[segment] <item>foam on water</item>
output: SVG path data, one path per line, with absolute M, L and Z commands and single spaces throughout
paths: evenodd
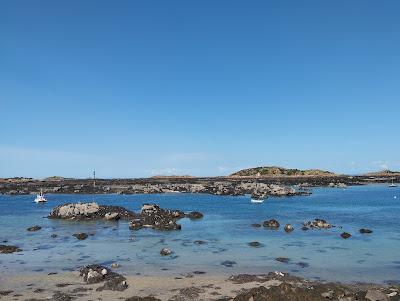
M 75 269 L 85 264 L 118 262 L 121 266 L 120 271 L 127 274 L 184 274 L 196 271 L 203 271 L 209 274 L 264 273 L 275 270 L 285 271 L 308 278 L 345 281 L 381 282 L 400 279 L 400 223 L 398 219 L 400 212 L 400 203 L 394 196 L 399 194 L 400 188 L 389 188 L 383 185 L 369 185 L 344 189 L 326 188 L 315 188 L 311 196 L 302 196 L 267 199 L 263 204 L 251 204 L 248 196 L 235 197 L 192 194 L 130 195 L 46 195 L 48 202 L 44 204 L 33 204 L 33 196 L 0 196 L 0 244 L 4 240 L 23 249 L 22 253 L 0 254 L 0 273 L 41 272 L 56 272 Z M 162 207 L 190 211 L 194 210 L 204 212 L 203 220 L 192 221 L 186 218 L 179 221 L 182 226 L 182 231 L 161 232 L 148 229 L 129 231 L 127 222 L 87 221 L 83 222 L 52 220 L 45 218 L 53 206 L 67 202 L 92 201 L 93 197 L 97 203 L 119 205 L 138 212 L 144 203 L 157 203 Z M 337 227 L 327 230 L 300 230 L 303 221 L 321 218 L 344 228 Z M 278 219 L 282 227 L 277 231 L 251 227 L 251 223 L 258 223 L 271 218 Z M 85 232 L 94 235 L 83 241 L 76 240 L 71 234 Z M 169 257 L 160 257 L 159 250 L 164 247 L 172 249 L 175 253 Z M 294 224 L 295 232 L 285 233 L 282 226 L 287 223 Z M 42 225 L 42 230 L 33 233 L 25 230 L 32 225 Z M 359 234 L 360 227 L 373 229 L 373 234 Z M 345 241 L 339 236 L 344 230 L 353 236 Z M 277 262 L 275 257 L 286 257 L 290 259 L 288 264 Z M 247 244 L 253 241 L 261 242 L 261 247 L 254 248 Z M 220 264 L 227 260 L 236 262 L 230 268 Z M 205 244 L 195 244 L 195 240 L 203 240 Z M 57 234 L 58 238 L 51 238 L 51 234 Z

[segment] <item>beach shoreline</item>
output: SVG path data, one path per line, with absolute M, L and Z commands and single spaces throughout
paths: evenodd
M 388 295 L 387 300 L 398 300 L 391 297 L 398 297 L 400 287 L 397 283 L 384 285 L 367 283 L 347 284 L 311 281 L 279 272 L 272 272 L 268 274 L 256 275 L 243 274 L 232 276 L 198 275 L 190 273 L 185 276 L 180 275 L 172 276 L 156 276 L 130 275 L 126 277 L 127 288 L 121 291 L 109 290 L 97 290 L 103 283 L 88 284 L 80 277 L 79 272 L 65 272 L 57 274 L 34 274 L 2 275 L 0 283 L 0 300 L 71 300 L 75 299 L 84 301 L 95 300 L 127 300 L 133 296 L 142 297 L 153 297 L 162 300 L 245 300 L 237 298 L 241 294 L 248 294 L 252 291 L 258 291 L 261 287 L 278 289 L 288 286 L 303 290 L 315 290 L 314 295 L 321 298 L 311 300 L 337 299 L 333 297 L 328 299 L 326 296 L 339 293 L 349 297 L 343 300 L 351 300 L 355 296 L 365 296 L 370 291 Z M 286 300 L 291 300 L 289 293 Z M 361 298 L 360 300 L 370 300 Z

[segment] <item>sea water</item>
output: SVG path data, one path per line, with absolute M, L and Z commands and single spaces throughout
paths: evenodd
M 0 254 L 0 276 L 11 273 L 45 273 L 75 270 L 81 266 L 96 263 L 108 265 L 114 262 L 120 263 L 119 273 L 128 274 L 177 276 L 200 271 L 212 275 L 228 275 L 242 273 L 267 273 L 271 271 L 282 271 L 312 279 L 348 282 L 375 282 L 400 281 L 400 188 L 390 188 L 384 185 L 350 186 L 346 189 L 330 188 L 313 188 L 311 196 L 271 197 L 261 204 L 252 204 L 249 196 L 219 196 L 204 194 L 103 195 L 66 195 L 52 194 L 46 195 L 48 202 L 44 204 L 35 204 L 33 195 L 15 196 L 0 196 L 0 244 L 16 245 L 24 251 L 11 254 Z M 183 226 L 181 231 L 159 231 L 148 229 L 133 231 L 128 228 L 128 221 L 76 221 L 47 219 L 46 217 L 53 207 L 68 202 L 85 202 L 94 200 L 100 204 L 123 206 L 138 213 L 144 203 L 157 203 L 163 208 L 179 209 L 185 211 L 201 211 L 205 218 L 198 220 L 182 219 L 177 222 Z M 335 225 L 333 229 L 302 231 L 302 222 L 315 218 L 322 218 Z M 279 230 L 251 227 L 252 223 L 259 223 L 272 218 L 277 219 L 281 225 Z M 86 240 L 77 240 L 72 234 L 84 231 L 90 235 Z M 172 256 L 160 256 L 160 248 L 170 248 L 173 252 Z M 287 234 L 282 227 L 287 223 L 292 224 L 296 230 Z M 43 228 L 36 232 L 28 232 L 26 228 L 37 224 Z M 359 228 L 373 229 L 373 234 L 359 234 Z M 276 261 L 277 256 L 291 259 L 288 264 Z M 345 240 L 339 236 L 344 231 L 353 235 Z M 261 247 L 252 247 L 247 244 L 254 241 L 261 243 Z M 231 266 L 221 265 L 225 261 L 233 261 Z M 195 240 L 202 240 L 204 244 L 196 244 Z M 51 234 L 58 234 L 52 239 Z

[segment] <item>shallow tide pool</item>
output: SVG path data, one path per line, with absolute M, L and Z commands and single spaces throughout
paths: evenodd
M 0 276 L 9 273 L 45 273 L 75 270 L 80 266 L 93 263 L 110 264 L 117 261 L 121 266 L 119 271 L 126 274 L 159 275 L 183 275 L 197 271 L 218 275 L 228 275 L 240 273 L 265 273 L 276 270 L 283 271 L 307 278 L 347 282 L 383 282 L 400 280 L 400 188 L 390 188 L 384 185 L 353 186 L 346 189 L 326 188 L 315 188 L 311 196 L 269 198 L 262 204 L 251 204 L 248 195 L 239 197 L 192 194 L 126 195 L 46 195 L 48 202 L 44 204 L 34 204 L 32 195 L 22 196 L 0 196 L 0 244 L 18 245 L 24 251 L 12 254 L 0 254 Z M 54 206 L 68 202 L 94 201 L 100 204 L 119 205 L 138 212 L 144 203 L 156 203 L 162 207 L 190 211 L 196 210 L 204 213 L 204 219 L 193 221 L 184 218 L 178 222 L 183 226 L 181 231 L 162 232 L 149 229 L 134 231 L 129 230 L 127 221 L 112 222 L 102 221 L 72 221 L 50 220 L 45 218 Z M 300 230 L 303 221 L 322 218 L 339 227 L 326 230 L 314 230 L 304 231 Z M 250 227 L 254 223 L 259 223 L 272 218 L 277 219 L 282 227 L 278 230 Z M 79 231 L 94 234 L 82 242 L 71 236 Z M 168 257 L 160 257 L 159 250 L 165 247 L 172 249 L 174 253 Z M 296 229 L 291 233 L 285 233 L 282 226 L 290 222 Z M 26 228 L 37 224 L 43 228 L 36 232 L 27 232 Z M 359 234 L 359 228 L 373 229 L 373 234 Z M 289 264 L 276 261 L 276 257 L 286 257 L 290 259 Z M 345 241 L 339 234 L 345 231 L 353 236 Z M 261 247 L 254 248 L 247 244 L 253 241 L 261 242 Z M 220 264 L 225 261 L 235 262 L 229 267 Z M 205 244 L 195 244 L 195 240 L 203 240 Z M 51 234 L 58 234 L 57 238 L 51 238 Z

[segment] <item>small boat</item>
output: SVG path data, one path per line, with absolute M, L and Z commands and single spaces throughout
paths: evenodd
M 263 203 L 264 201 L 264 199 L 253 198 L 252 196 L 251 201 L 251 203 Z
M 391 187 L 397 187 L 397 184 L 394 184 L 393 180 L 392 178 L 392 183 L 388 186 Z
M 255 189 L 251 195 L 251 203 L 263 203 L 265 195 L 262 195 L 258 190 L 258 182 L 256 179 L 256 185 Z M 258 175 L 257 175 L 258 177 L 260 176 Z
M 42 190 L 41 188 L 40 194 L 37 195 L 34 201 L 36 203 L 43 203 L 48 201 L 44 198 L 43 192 L 42 194 Z

